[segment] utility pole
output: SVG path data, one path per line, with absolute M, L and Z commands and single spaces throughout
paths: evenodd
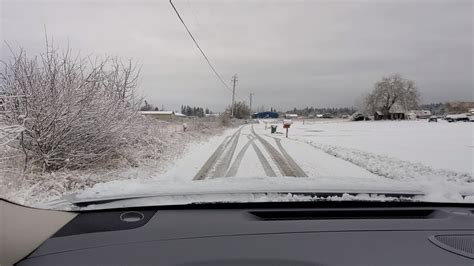
M 232 97 L 231 113 L 231 117 L 234 117 L 234 113 L 235 97 L 235 90 L 237 79 L 237 74 L 234 74 L 234 75 L 231 80 L 233 84 Z
M 254 93 L 249 93 L 249 99 L 250 97 L 249 102 L 250 116 L 251 118 L 252 114 L 252 97 Z

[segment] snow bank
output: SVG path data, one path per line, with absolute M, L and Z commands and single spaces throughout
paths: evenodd
M 470 174 L 471 180 L 474 173 L 474 123 L 449 123 L 442 120 L 437 123 L 429 123 L 425 120 L 409 121 L 362 121 L 358 122 L 330 121 L 317 121 L 305 120 L 304 126 L 301 121 L 297 121 L 290 129 L 290 139 L 313 143 L 317 145 L 328 150 L 332 147 L 338 147 L 346 149 L 337 152 L 341 157 L 343 152 L 349 152 L 353 154 L 357 151 L 361 151 L 376 155 L 385 156 L 427 167 L 434 169 L 446 169 L 450 171 Z
M 419 163 L 415 163 L 401 160 L 392 157 L 361 151 L 356 149 L 339 147 L 332 145 L 322 144 L 311 141 L 306 141 L 311 145 L 326 152 L 326 153 L 350 162 L 369 171 L 370 172 L 379 176 L 385 177 L 398 180 L 425 180 L 429 181 L 439 179 L 457 182 L 474 182 L 474 179 L 472 175 L 468 173 L 462 173 L 443 169 L 437 170 Z

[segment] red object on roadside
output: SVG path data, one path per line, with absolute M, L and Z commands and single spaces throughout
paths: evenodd
M 293 122 L 291 121 L 293 120 L 289 120 L 285 119 L 284 121 L 283 119 L 283 128 L 287 129 L 286 130 L 286 138 L 288 138 L 288 130 Z

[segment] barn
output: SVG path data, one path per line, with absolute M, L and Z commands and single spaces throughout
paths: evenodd
M 395 104 L 390 108 L 390 109 L 388 113 L 383 112 L 379 110 L 374 113 L 374 120 L 403 120 L 407 117 L 405 117 L 405 113 L 406 113 L 404 109 L 401 105 Z

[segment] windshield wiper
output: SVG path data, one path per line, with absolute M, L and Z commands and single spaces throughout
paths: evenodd
M 412 200 L 417 196 L 424 196 L 424 193 L 412 191 L 407 192 L 379 191 L 320 191 L 316 192 L 300 191 L 243 191 L 231 192 L 228 191 L 203 193 L 166 193 L 143 195 L 134 195 L 118 197 L 114 197 L 90 199 L 77 199 L 74 194 L 65 196 L 63 198 L 76 207 L 86 207 L 92 205 L 98 205 L 117 202 L 126 201 L 157 198 L 156 199 L 168 197 L 179 197 L 202 198 L 202 200 L 193 202 L 192 199 L 190 203 L 209 203 L 213 201 L 205 200 L 205 197 L 217 197 L 221 196 L 225 202 L 239 202 L 238 196 L 253 196 L 257 195 L 266 196 L 274 196 L 281 197 L 282 202 L 283 200 L 290 195 L 297 201 L 296 197 L 301 197 L 301 200 L 305 201 L 312 200 L 324 200 L 334 198 L 341 198 L 349 196 L 356 197 L 362 195 L 370 195 L 367 200 L 373 199 L 376 200 L 375 196 L 380 197 L 380 199 L 391 200 L 399 200 L 408 201 Z M 359 200 L 364 200 L 364 198 L 360 198 Z M 235 197 L 235 201 L 231 199 Z

